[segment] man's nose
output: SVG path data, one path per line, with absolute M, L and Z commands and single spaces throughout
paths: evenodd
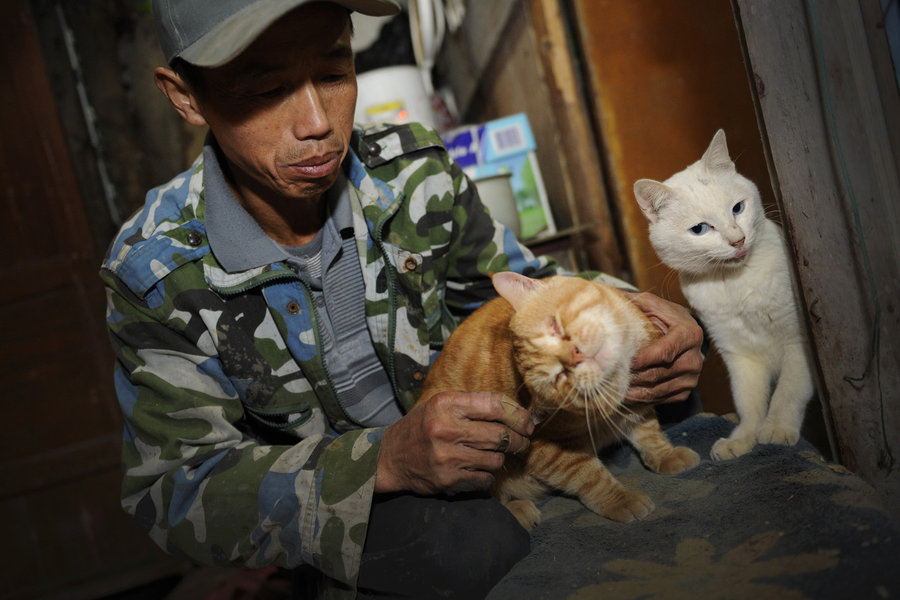
M 297 88 L 291 98 L 291 104 L 293 119 L 293 132 L 296 139 L 319 138 L 325 137 L 331 130 L 330 120 L 324 103 L 316 87 L 311 83 L 307 83 Z

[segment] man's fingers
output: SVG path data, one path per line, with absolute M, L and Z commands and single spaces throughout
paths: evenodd
M 472 421 L 496 421 L 504 424 L 522 436 L 529 436 L 533 433 L 534 425 L 530 416 L 530 412 L 502 394 L 493 392 L 467 393 L 461 398 L 457 396 L 453 402 L 453 406 L 460 412 L 459 416 Z M 451 397 L 447 396 L 445 401 L 450 402 Z M 435 399 L 439 398 L 436 394 Z
M 656 382 L 651 385 L 637 385 L 633 383 L 626 394 L 626 401 L 637 403 L 660 403 L 673 402 L 687 399 L 691 392 L 697 385 L 699 378 L 692 374 L 688 374 Z
M 522 435 L 529 436 L 533 433 L 535 425 L 531 417 L 531 412 L 523 408 L 515 401 L 505 396 L 501 396 L 501 402 L 503 413 L 498 420 Z
M 530 412 L 498 393 L 468 394 L 445 393 L 436 395 L 429 401 L 434 407 L 433 418 L 427 421 L 427 434 L 429 438 L 451 444 L 458 444 L 481 451 L 517 453 L 526 450 L 530 444 L 528 437 L 533 431 L 534 425 L 530 417 Z M 456 417 L 448 419 L 444 418 L 448 413 Z
M 644 389 L 637 388 L 637 392 L 633 387 L 626 396 L 624 404 L 636 406 L 645 406 L 670 403 L 683 401 L 689 398 L 691 390 L 682 390 L 665 395 L 658 396 Z
M 493 452 L 487 452 L 464 446 L 460 446 L 442 461 L 439 457 L 435 459 L 437 468 L 434 473 L 434 483 L 438 489 L 451 493 L 487 489 L 493 482 L 493 472 L 501 467 L 504 459 L 503 455 Z
M 674 380 L 695 386 L 698 382 L 703 363 L 702 356 L 696 356 L 692 353 L 684 355 L 674 364 L 669 367 L 652 367 L 634 371 L 632 375 L 631 386 L 654 387 Z
M 376 479 L 376 492 L 408 490 L 420 493 L 455 492 L 488 488 L 493 480 L 493 473 L 502 468 L 507 454 L 522 452 L 530 446 L 529 437 L 534 427 L 529 412 L 498 393 L 441 392 L 414 407 L 408 414 L 385 430 Z
M 471 439 L 464 442 L 469 448 L 497 453 L 503 453 L 516 454 L 525 450 L 530 446 L 530 439 L 499 423 L 487 422 L 476 422 L 469 425 Z
M 671 365 L 686 355 L 691 356 L 693 367 L 698 368 L 702 365 L 702 355 L 699 350 L 702 342 L 702 330 L 696 329 L 682 328 L 672 328 L 666 335 L 655 340 L 635 353 L 632 362 L 632 369 L 641 369 L 647 367 Z

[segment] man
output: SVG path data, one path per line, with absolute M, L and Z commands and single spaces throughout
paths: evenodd
M 156 82 L 180 116 L 193 125 L 209 125 L 208 145 L 191 169 L 148 194 L 146 206 L 121 228 L 101 272 L 108 289 L 108 324 L 117 358 L 116 387 L 125 419 L 123 503 L 162 548 L 205 564 L 259 566 L 272 564 L 295 570 L 301 580 L 352 596 L 481 597 L 528 549 L 528 537 L 502 506 L 482 494 L 507 453 L 526 449 L 533 426 L 526 410 L 505 413 L 498 397 L 490 394 L 440 394 L 412 410 L 428 367 L 456 322 L 492 295 L 488 273 L 508 269 L 540 277 L 556 271 L 547 260 L 535 258 L 484 211 L 473 188 L 433 133 L 416 126 L 353 130 L 356 87 L 348 9 L 375 15 L 396 12 L 392 1 L 154 0 L 154 12 L 169 68 L 156 69 Z M 700 329 L 684 309 L 645 294 L 634 298 L 668 333 L 638 356 L 632 398 L 643 401 L 682 400 L 695 385 L 700 367 Z

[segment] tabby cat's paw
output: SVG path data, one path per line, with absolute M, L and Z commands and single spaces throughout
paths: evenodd
M 532 501 L 528 500 L 512 500 L 504 504 L 507 508 L 519 522 L 523 528 L 529 531 L 539 524 L 541 519 L 541 515 L 540 511 Z
M 656 507 L 651 499 L 643 493 L 627 490 L 623 490 L 623 493 L 617 497 L 615 502 L 608 503 L 601 514 L 609 519 L 620 522 L 629 522 L 637 519 L 641 519 L 649 514 Z
M 777 426 L 778 425 L 765 424 L 759 430 L 757 435 L 759 443 L 768 444 L 779 444 L 789 446 L 795 445 L 798 441 L 800 436 L 799 432 L 796 428 Z
M 700 461 L 699 455 L 693 450 L 687 447 L 679 446 L 675 446 L 669 454 L 662 459 L 658 465 L 657 472 L 664 475 L 676 474 L 695 467 Z
M 710 455 L 713 460 L 727 460 L 735 458 L 747 453 L 754 447 L 756 443 L 755 438 L 722 438 L 716 441 L 712 447 Z

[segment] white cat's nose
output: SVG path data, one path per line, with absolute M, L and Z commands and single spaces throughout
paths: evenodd
M 735 241 L 730 242 L 730 245 L 736 248 L 743 246 L 743 245 L 745 241 L 745 237 L 741 237 L 741 238 Z

